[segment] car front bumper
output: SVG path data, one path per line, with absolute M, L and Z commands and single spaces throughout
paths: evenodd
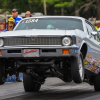
M 28 47 L 24 46 L 19 46 L 5 47 L 1 47 L 0 49 L 1 53 L 0 58 L 11 58 L 22 57 L 20 58 L 24 57 L 25 59 L 24 54 L 24 49 L 39 49 L 39 57 L 65 57 L 76 56 L 77 58 L 79 47 L 75 45 L 73 46 L 26 46 Z M 69 50 L 69 54 L 63 54 L 63 50 L 67 50 L 65 49 Z M 47 50 L 52 50 L 50 52 Z M 19 51 L 17 52 L 12 52 L 14 51 Z M 43 52 L 43 50 L 45 51 L 47 52 Z

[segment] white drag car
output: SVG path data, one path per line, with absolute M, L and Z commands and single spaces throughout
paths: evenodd
M 23 78 L 24 88 L 26 92 L 29 91 L 35 91 L 33 92 L 39 91 L 40 87 L 44 83 L 46 78 L 49 77 L 57 77 L 61 79 L 65 82 L 71 82 L 72 80 L 76 83 L 80 83 L 84 81 L 90 83 L 88 84 L 94 85 L 96 91 L 100 91 L 100 43 L 99 41 L 98 34 L 95 28 L 90 22 L 85 19 L 80 17 L 68 16 L 43 16 L 39 17 L 34 17 L 26 18 L 20 21 L 14 29 L 13 31 L 3 32 L 0 33 L 0 84 L 4 84 L 8 73 L 11 75 L 16 73 L 16 71 L 19 72 L 23 72 Z

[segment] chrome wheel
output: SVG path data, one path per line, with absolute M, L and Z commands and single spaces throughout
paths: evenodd
M 81 80 L 85 79 L 84 78 L 84 72 L 83 74 L 84 70 L 83 72 L 83 66 L 81 57 L 79 57 L 79 72 Z
M 83 57 L 81 53 L 81 51 L 77 58 L 76 57 L 72 57 L 71 60 L 71 70 L 72 78 L 75 83 L 82 83 L 84 79 L 84 70 Z

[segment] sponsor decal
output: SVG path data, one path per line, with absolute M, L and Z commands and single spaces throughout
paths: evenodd
M 88 61 L 84 61 L 86 62 L 83 64 L 88 65 L 89 65 L 89 62 Z
M 93 65 L 92 65 L 88 68 L 91 72 L 91 70 L 93 67 Z
M 92 66 L 90 71 L 93 71 L 95 69 L 96 65 L 93 65 L 93 68 Z
M 38 19 L 29 19 L 25 20 L 25 23 L 29 23 L 38 22 Z
M 26 57 L 39 57 L 39 49 L 24 49 L 23 52 L 23 56 Z
M 95 73 L 98 74 L 100 71 L 100 66 L 96 71 L 95 69 Z
M 86 58 L 90 58 L 90 55 L 87 55 Z
M 98 63 L 100 63 L 100 59 L 99 58 Z
M 36 50 L 32 50 L 24 52 L 24 56 L 25 55 L 29 53 L 33 53 L 38 51 Z
M 100 71 L 100 59 L 98 60 L 95 58 L 93 58 L 89 55 L 87 55 L 85 60 L 84 61 L 84 65 L 86 69 L 91 70 L 89 71 L 96 73 L 97 75 Z
M 99 67 L 98 66 L 94 68 L 93 72 L 95 72 Z

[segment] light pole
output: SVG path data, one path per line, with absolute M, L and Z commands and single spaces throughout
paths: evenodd
M 44 15 L 46 16 L 47 15 L 46 12 L 46 4 L 45 0 L 44 1 Z

